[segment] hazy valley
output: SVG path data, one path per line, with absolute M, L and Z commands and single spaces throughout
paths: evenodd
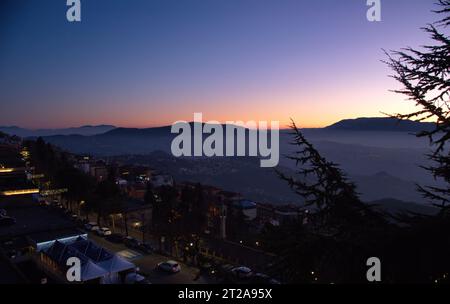
M 430 151 L 426 140 L 417 138 L 411 134 L 430 125 L 414 123 L 399 125 L 388 119 L 344 120 L 330 127 L 319 129 L 303 129 L 304 134 L 326 158 L 340 165 L 352 181 L 356 183 L 358 191 L 364 201 L 368 202 L 389 199 L 425 204 L 416 189 L 416 183 L 429 185 L 436 183 L 420 166 L 427 165 L 426 153 Z M 170 144 L 175 135 L 170 133 L 170 127 L 143 129 L 115 128 L 103 133 L 88 136 L 79 134 L 46 136 L 45 140 L 72 152 L 107 157 L 135 164 L 144 164 L 173 175 L 177 181 L 194 181 L 221 187 L 227 190 L 236 191 L 253 200 L 277 204 L 292 203 L 302 203 L 302 198 L 294 194 L 284 182 L 279 179 L 274 169 L 260 168 L 258 159 L 246 157 L 221 158 L 175 158 L 170 153 Z M 290 174 L 295 174 L 295 163 L 283 157 L 294 152 L 296 147 L 290 144 L 292 137 L 289 130 L 280 130 L 280 163 L 277 169 Z

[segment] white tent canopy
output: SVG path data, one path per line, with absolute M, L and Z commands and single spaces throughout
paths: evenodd
M 87 281 L 100 278 L 102 282 L 116 282 L 118 279 L 118 273 L 124 271 L 135 269 L 135 265 L 132 263 L 84 238 L 80 237 L 73 241 L 65 242 L 55 241 L 48 249 L 44 250 L 45 253 L 62 267 L 67 267 L 66 264 L 67 259 L 71 257 L 78 257 L 81 261 L 81 281 Z
M 87 281 L 103 277 L 107 275 L 108 275 L 108 271 L 98 266 L 94 263 L 92 261 L 88 260 L 81 268 L 81 280 L 83 281 Z

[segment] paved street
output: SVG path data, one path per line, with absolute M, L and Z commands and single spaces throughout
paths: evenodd
M 153 284 L 205 284 L 208 282 L 203 278 L 199 278 L 196 282 L 194 279 L 199 269 L 188 266 L 182 263 L 179 263 L 181 267 L 181 272 L 174 274 L 169 274 L 156 270 L 155 267 L 158 263 L 171 259 L 171 258 L 161 255 L 153 253 L 151 254 L 144 254 L 138 251 L 129 249 L 125 245 L 112 243 L 92 233 L 89 233 L 89 238 L 101 246 L 126 258 L 139 267 L 141 271 L 149 275 L 148 278 Z

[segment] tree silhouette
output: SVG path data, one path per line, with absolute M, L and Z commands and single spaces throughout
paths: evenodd
M 413 119 L 417 121 L 432 120 L 436 123 L 433 130 L 419 132 L 416 136 L 428 138 L 435 151 L 427 157 L 436 165 L 425 168 L 438 180 L 443 180 L 446 184 L 446 188 L 431 186 L 418 186 L 420 192 L 428 199 L 435 201 L 434 205 L 441 207 L 441 214 L 447 214 L 450 206 L 450 156 L 446 144 L 450 137 L 450 114 L 449 91 L 450 81 L 449 77 L 450 61 L 450 39 L 438 29 L 445 28 L 450 24 L 450 0 L 440 0 L 437 4 L 439 9 L 433 12 L 446 16 L 433 24 L 429 24 L 422 29 L 429 34 L 435 45 L 425 45 L 420 50 L 409 47 L 399 51 L 385 52 L 389 59 L 385 62 L 394 72 L 393 78 L 402 84 L 402 88 L 393 92 L 405 95 L 414 102 L 419 109 L 413 112 L 404 114 L 399 113 L 390 116 L 400 119 Z
M 117 185 L 110 179 L 106 179 L 106 180 L 99 182 L 96 186 L 90 198 L 86 202 L 86 208 L 89 210 L 94 210 L 97 214 L 97 223 L 99 224 L 102 217 L 122 211 L 123 198 Z M 124 228 L 127 229 L 127 227 Z
M 277 170 L 279 176 L 286 181 L 294 191 L 305 199 L 305 207 L 312 207 L 311 217 L 316 229 L 328 234 L 341 234 L 355 232 L 366 225 L 369 220 L 382 223 L 382 217 L 368 205 L 361 202 L 356 191 L 355 185 L 349 181 L 338 165 L 325 159 L 303 135 L 293 121 L 291 127 L 294 141 L 291 143 L 300 149 L 287 158 L 295 161 L 298 168 L 296 177 L 288 176 Z
M 306 226 L 300 219 L 288 225 L 283 225 L 279 228 L 268 226 L 263 233 L 264 243 L 270 244 L 274 239 L 279 238 L 269 249 L 274 250 L 278 255 L 278 259 L 273 263 L 277 273 L 282 273 L 284 279 L 291 283 L 320 282 L 365 282 L 365 260 L 371 256 L 383 256 L 384 241 L 388 240 L 392 228 L 383 215 L 371 206 L 362 202 L 359 198 L 355 185 L 349 181 L 338 165 L 325 159 L 304 136 L 292 121 L 292 132 L 294 139 L 292 143 L 299 149 L 288 158 L 296 162 L 298 168 L 295 176 L 288 176 L 278 171 L 279 176 L 288 183 L 293 190 L 305 199 L 305 208 L 309 209 L 309 222 Z

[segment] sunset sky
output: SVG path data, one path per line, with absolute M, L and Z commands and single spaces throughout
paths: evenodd
M 1 0 L 0 8 L 0 125 L 16 125 L 29 128 L 53 128 L 97 124 L 110 124 L 126 127 L 146 127 L 170 124 L 177 120 L 193 120 L 193 112 L 203 112 L 205 118 L 223 122 L 229 120 L 277 120 L 284 126 L 292 116 L 302 127 L 321 127 L 345 118 L 381 116 L 380 112 L 396 112 L 411 109 L 412 104 L 388 90 L 397 88 L 396 82 L 388 77 L 390 71 L 380 60 L 385 59 L 382 49 L 397 49 L 407 46 L 418 46 L 427 42 L 429 37 L 418 28 L 437 19 L 432 12 L 434 0 L 382 0 L 382 22 L 369 23 L 366 18 L 366 0 L 153 0 L 82 0 L 82 23 L 69 23 L 66 19 L 66 0 Z

